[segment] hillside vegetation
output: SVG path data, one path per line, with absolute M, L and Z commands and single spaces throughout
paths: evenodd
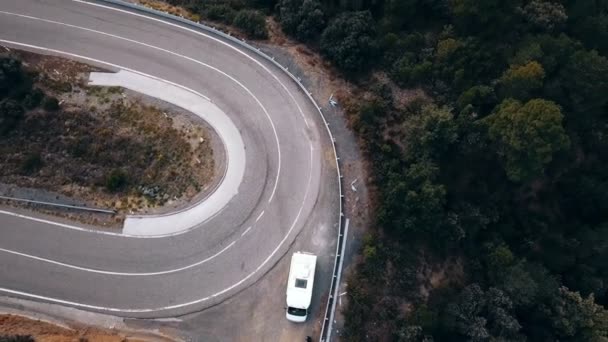
M 250 9 L 275 16 L 285 33 L 317 50 L 361 90 L 353 97 L 341 99 L 371 163 L 376 204 L 374 224 L 362 251 L 362 261 L 348 282 L 345 341 L 608 341 L 608 124 L 608 0 L 290 0 L 223 1 L 169 0 L 171 4 L 184 6 L 204 18 L 232 23 Z

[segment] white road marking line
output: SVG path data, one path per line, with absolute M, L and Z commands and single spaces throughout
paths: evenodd
M 83 60 L 87 60 L 95 63 L 107 65 L 114 68 L 121 69 L 164 82 L 183 89 L 208 100 L 208 98 L 200 93 L 184 86 L 150 75 L 126 67 L 92 58 L 59 50 L 52 49 L 8 40 L 0 39 L 0 43 L 4 43 L 50 52 L 61 55 L 64 55 Z M 89 229 L 84 228 L 36 218 L 0 210 L 0 214 L 4 214 L 38 222 L 45 223 L 71 229 L 105 235 L 119 236 L 133 238 L 159 238 L 183 234 L 189 230 L 174 233 L 158 235 L 151 235 L 147 236 L 123 234 Z M 0 13 L 4 13 L 1 10 Z
M 65 224 L 57 222 L 41 219 L 20 214 L 2 210 L 0 210 L 0 214 L 9 215 L 7 216 L 12 216 L 37 222 L 53 225 L 54 225 L 66 228 L 84 231 L 89 231 L 93 232 L 106 233 L 106 232 L 98 231 L 90 230 L 83 228 Z M 107 232 L 108 233 L 106 234 L 117 235 L 122 235 L 120 234 Z
M 241 235 L 242 238 L 244 236 L 251 230 L 252 226 L 249 226 Z
M 255 222 L 257 223 L 261 218 L 264 214 L 264 211 L 262 211 L 256 219 Z
M 254 270 L 241 280 L 226 288 L 212 295 L 189 302 L 159 308 L 147 309 L 123 309 L 99 306 L 90 305 L 62 300 L 57 298 L 48 297 L 20 291 L 0 287 L 0 291 L 17 295 L 49 301 L 67 305 L 95 310 L 103 310 L 111 312 L 136 313 L 155 312 L 161 310 L 167 310 L 181 308 L 203 302 L 228 292 L 241 285 L 258 272 L 270 261 L 282 246 L 290 235 L 298 222 L 303 210 L 304 205 L 302 205 L 287 233 L 266 259 Z M 101 5 L 84 2 L 80 0 L 73 0 L 73 1 L 101 7 L 143 17 L 145 18 L 181 28 L 212 39 L 225 45 L 246 56 L 263 68 L 277 80 L 283 87 L 294 101 L 303 117 L 303 112 L 293 96 L 278 78 L 277 76 L 255 59 L 232 46 L 217 39 L 193 30 L 161 20 Z M 310 152 L 309 175 L 303 201 L 304 204 L 310 190 L 310 185 L 312 178 L 312 173 L 313 147 L 310 143 Z M 274 196 L 278 182 L 278 180 L 275 185 L 269 201 L 270 202 Z M 308 123 L 304 116 L 305 121 L 308 127 Z M 280 164 L 278 174 L 280 173 Z M 18 42 L 16 45 L 22 44 Z
M 0 247 L 0 252 L 11 254 L 55 265 L 86 272 L 109 275 L 126 276 L 152 276 L 169 274 L 178 272 L 199 266 L 217 257 L 233 246 L 237 241 L 233 241 L 217 253 L 193 264 L 178 268 L 164 271 L 152 272 L 143 272 L 139 273 L 133 272 L 119 272 L 107 271 L 95 269 L 73 265 L 27 254 L 6 249 Z
M 124 309 L 84 304 L 76 302 L 63 300 L 53 297 L 43 296 L 21 291 L 5 288 L 0 288 L 0 292 L 32 298 L 40 300 L 53 302 L 65 305 L 93 310 L 122 313 L 148 313 L 182 308 L 207 301 L 230 291 L 241 285 L 258 272 L 270 261 L 283 245 L 293 230 L 301 215 L 304 206 L 302 206 L 287 233 L 267 258 L 253 271 L 239 281 L 228 287 L 216 293 L 209 296 L 184 303 L 176 304 L 157 308 L 143 309 Z M 312 178 L 312 162 L 309 171 L 308 185 L 304 197 L 306 199 L 309 191 Z M 311 160 L 313 151 L 311 144 Z
M 134 16 L 161 23 L 170 26 L 178 28 L 207 38 L 215 41 L 233 50 L 249 59 L 262 68 L 275 79 L 288 94 L 297 107 L 301 117 L 302 117 L 308 129 L 311 128 L 300 106 L 293 95 L 279 79 L 276 75 L 260 62 L 246 53 L 235 47 L 219 39 L 212 36 L 190 28 L 163 20 L 125 10 L 99 4 L 97 4 L 81 0 L 72 0 L 72 1 L 109 10 L 115 11 Z M 271 202 L 274 196 L 278 182 L 275 185 L 268 202 Z
M 131 39 L 97 30 L 55 21 L 32 16 L 4 11 L 0 11 L 0 14 L 5 14 L 48 23 L 77 29 L 86 31 L 129 42 L 167 53 L 177 57 L 182 58 L 195 63 L 206 67 L 219 73 L 234 82 L 249 94 L 263 111 L 271 126 L 275 138 L 275 142 L 277 146 L 277 156 L 278 160 L 277 173 L 272 193 L 268 202 L 270 202 L 274 196 L 280 176 L 281 168 L 281 149 L 277 131 L 274 123 L 270 115 L 265 107 L 257 97 L 243 84 L 235 78 L 217 68 L 193 58 L 165 49 Z M 296 103 L 301 113 L 302 112 L 298 104 Z M 124 68 L 125 70 L 129 70 L 128 68 Z

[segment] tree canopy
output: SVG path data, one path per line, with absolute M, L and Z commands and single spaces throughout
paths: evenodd
M 231 23 L 238 12 L 254 9 L 274 16 L 286 34 L 316 50 L 354 85 L 353 94 L 339 99 L 368 159 L 373 208 L 368 236 L 362 243 L 362 261 L 348 281 L 348 305 L 342 338 L 347 341 L 606 341 L 606 306 L 608 302 L 608 81 L 608 0 L 354 0 L 258 0 L 250 2 L 230 0 L 169 0 L 181 4 L 210 19 Z M 0 92 L 9 90 L 2 82 L 11 76 L 12 61 L 4 61 L 6 71 L 0 68 Z M 255 35 L 247 20 L 238 20 L 244 31 Z M 255 28 L 264 26 L 257 18 Z
M 301 41 L 310 41 L 319 37 L 325 26 L 325 16 L 320 3 L 316 0 L 282 0 L 277 5 L 277 15 L 282 28 L 286 33 L 291 35 Z
M 373 19 L 369 11 L 363 11 L 362 12 L 344 13 L 332 20 L 322 34 L 320 42 L 320 48 L 322 53 L 339 68 L 347 72 L 359 72 L 366 68 L 372 62 L 372 58 L 375 54 L 375 27 Z
M 509 178 L 514 181 L 526 181 L 542 175 L 546 164 L 551 162 L 555 153 L 566 150 L 571 144 L 562 125 L 563 116 L 559 107 L 551 101 L 539 99 L 531 100 L 524 104 L 517 101 L 508 99 L 504 101 L 497 107 L 496 112 L 485 119 L 488 124 L 489 135 L 492 140 L 496 142 L 499 155 L 503 158 L 505 165 L 505 170 Z

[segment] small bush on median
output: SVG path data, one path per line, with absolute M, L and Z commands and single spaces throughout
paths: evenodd
M 10 100 L 7 100 L 0 102 L 0 135 L 5 134 L 11 131 L 23 117 L 24 112 L 22 107 L 16 101 Z
M 60 108 L 59 103 L 57 99 L 53 97 L 45 97 L 42 104 L 43 108 L 48 111 L 55 111 L 59 109 Z
M 26 95 L 23 101 L 23 106 L 28 109 L 32 109 L 38 107 L 40 104 L 44 96 L 44 94 L 40 89 L 36 88 Z
M 128 183 L 128 178 L 125 172 L 119 169 L 113 169 L 110 173 L 106 178 L 105 185 L 106 189 L 112 192 L 117 192 L 124 188 Z
M 41 156 L 40 152 L 33 152 L 26 156 L 21 165 L 21 169 L 23 173 L 27 174 L 31 174 L 39 170 L 43 167 L 44 163 L 44 162 Z

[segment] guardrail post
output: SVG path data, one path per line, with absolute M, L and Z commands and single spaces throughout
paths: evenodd
M 335 141 L 334 137 L 319 105 L 314 99 L 309 91 L 289 71 L 288 67 L 284 67 L 275 61 L 275 57 L 270 57 L 263 52 L 248 44 L 243 40 L 232 37 L 230 32 L 225 33 L 220 30 L 182 18 L 135 4 L 130 3 L 120 0 L 97 0 L 128 8 L 166 18 L 170 20 L 177 21 L 185 25 L 191 26 L 203 31 L 206 31 L 220 36 L 243 48 L 251 51 L 282 69 L 297 83 L 300 88 L 307 96 L 317 109 L 319 114 L 326 126 L 327 131 L 332 143 L 335 158 L 336 158 L 338 181 L 338 189 L 340 198 L 339 205 L 338 227 L 342 227 L 342 217 L 344 217 L 342 199 L 343 197 L 341 181 L 343 177 L 340 172 Z M 319 341 L 326 342 L 331 342 L 331 326 L 333 319 L 335 308 L 335 300 L 328 300 L 326 307 L 325 318 L 325 322 L 329 322 L 328 328 L 323 323 L 320 335 Z M 334 261 L 334 274 L 341 275 L 343 259 L 337 257 Z M 346 244 L 348 224 L 348 220 L 346 220 L 346 227 L 342 242 L 342 250 Z M 335 293 L 339 285 L 339 278 L 335 288 L 330 287 L 330 293 Z M 338 241 L 336 248 L 338 249 L 340 245 L 340 241 Z

